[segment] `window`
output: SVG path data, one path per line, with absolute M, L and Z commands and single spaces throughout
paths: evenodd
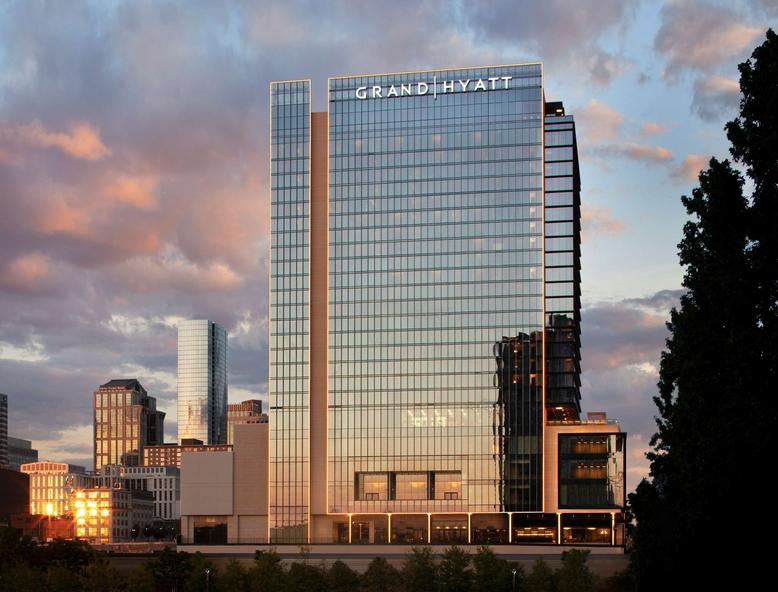
M 388 473 L 357 473 L 357 499 L 367 501 L 388 500 Z
M 397 473 L 395 476 L 395 491 L 394 499 L 399 500 L 424 500 L 429 499 L 428 482 L 428 473 Z

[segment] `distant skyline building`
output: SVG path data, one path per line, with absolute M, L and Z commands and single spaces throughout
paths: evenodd
M 178 324 L 178 364 L 177 371 L 178 381 L 177 398 L 178 442 L 192 438 L 201 440 L 206 444 L 223 444 L 227 442 L 227 415 L 228 393 L 227 364 L 227 330 L 216 322 L 208 320 L 186 320 Z
M 8 398 L 6 394 L 0 393 L 0 467 L 6 467 L 9 465 L 8 450 Z
M 137 466 L 142 463 L 144 446 L 163 443 L 165 413 L 156 409 L 156 398 L 149 395 L 137 379 L 113 379 L 99 387 L 93 394 L 94 448 L 94 468 L 97 472 L 105 464 L 120 464 L 128 466 Z
M 169 443 L 153 446 L 149 446 L 144 449 L 144 453 L 143 466 L 150 467 L 175 467 L 180 468 L 181 464 L 181 456 L 183 452 L 203 452 L 228 451 L 232 449 L 232 446 L 227 444 L 218 444 L 208 445 L 197 439 L 185 439 L 182 444 Z
M 20 471 L 29 475 L 30 499 L 30 514 L 58 516 L 72 515 L 72 509 L 70 505 L 71 493 L 76 490 L 91 486 L 92 482 L 84 467 L 64 463 L 49 461 L 40 461 L 23 464 Z
M 575 122 L 561 103 L 545 101 L 543 65 L 537 63 L 328 78 L 326 112 L 313 112 L 310 80 L 271 83 L 271 260 L 269 331 L 269 387 L 270 441 L 268 535 L 271 543 L 353 542 L 376 543 L 623 543 L 625 435 L 614 420 L 580 418 L 580 179 Z
M 176 520 L 180 518 L 180 470 L 172 466 L 147 466 L 127 467 L 120 465 L 104 465 L 93 477 L 93 487 L 121 488 L 134 491 L 146 491 L 152 494 L 154 502 L 153 516 L 155 520 Z
M 234 444 L 234 426 L 239 424 L 266 423 L 268 420 L 268 416 L 262 413 L 262 400 L 252 399 L 237 403 L 228 404 L 227 429 L 227 444 Z
M 30 440 L 8 436 L 8 466 L 14 470 L 19 471 L 21 466 L 26 463 L 34 462 L 38 461 L 39 453 L 37 449 L 33 448 Z

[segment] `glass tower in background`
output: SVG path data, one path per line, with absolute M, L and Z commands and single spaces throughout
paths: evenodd
M 205 444 L 224 444 L 227 439 L 227 428 L 226 424 L 228 391 L 227 382 L 227 333 L 224 327 L 210 320 L 187 320 L 178 324 L 178 395 L 177 402 L 178 440 L 191 439 L 201 440 Z
M 269 538 L 276 543 L 326 542 L 407 543 L 559 541 L 562 530 L 581 527 L 560 517 L 557 490 L 557 435 L 567 430 L 619 432 L 615 422 L 589 426 L 580 417 L 580 184 L 574 122 L 560 103 L 545 102 L 541 63 L 329 78 L 327 113 L 312 112 L 310 80 L 271 83 L 271 197 Z M 597 516 L 610 525 L 614 513 Z M 572 483 L 580 471 L 565 476 Z

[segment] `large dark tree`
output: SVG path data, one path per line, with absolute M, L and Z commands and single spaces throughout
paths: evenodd
M 658 431 L 652 438 L 651 481 L 643 481 L 629 500 L 635 519 L 633 566 L 642 589 L 667 586 L 689 576 L 721 580 L 757 558 L 766 528 L 758 509 L 768 499 L 761 499 L 763 475 L 771 471 L 770 451 L 775 450 L 778 390 L 778 173 L 778 37 L 770 30 L 766 40 L 740 68 L 742 93 L 740 117 L 726 125 L 735 166 L 712 158 L 692 194 L 681 199 L 691 219 L 685 224 L 679 249 L 686 291 L 667 325 L 671 333 L 661 358 L 659 393 L 654 399 L 658 409 Z M 722 549 L 728 559 L 714 564 L 710 560 Z M 746 184 L 736 165 L 742 165 L 751 183 Z M 744 185 L 754 188 L 751 197 L 744 195 Z

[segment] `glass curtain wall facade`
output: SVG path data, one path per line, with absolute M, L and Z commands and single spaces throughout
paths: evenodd
M 310 140 L 311 115 L 310 81 L 295 81 L 271 84 L 271 236 L 269 401 L 271 414 L 269 479 L 269 527 L 271 541 L 295 543 L 307 541 L 309 517 L 309 413 L 310 403 L 309 362 Z
M 178 435 L 179 443 L 186 439 L 197 439 L 206 444 L 225 444 L 227 439 L 227 403 L 228 397 L 227 374 L 227 333 L 224 327 L 210 320 L 188 320 L 178 324 L 178 394 L 177 403 Z
M 507 435 L 495 375 L 494 344 L 506 337 L 543 334 L 542 240 L 542 158 L 543 94 L 542 67 L 530 65 L 331 79 L 329 93 L 330 185 L 329 210 L 329 503 L 331 512 L 501 511 L 511 509 L 540 510 L 541 499 L 537 488 L 542 445 L 542 408 L 537 405 L 522 419 L 529 431 Z M 414 474 L 461 473 L 458 495 L 436 500 L 429 482 L 413 489 L 417 493 L 355 500 L 354 480 L 357 473 Z M 531 455 L 524 458 L 534 478 L 524 480 L 517 469 L 514 486 L 526 489 L 521 496 L 506 499 L 506 465 L 517 448 Z M 419 81 L 428 84 L 428 94 L 378 98 L 372 89 L 418 92 Z M 534 384 L 516 384 L 513 394 L 539 400 L 540 377 Z M 366 87 L 372 96 L 360 100 L 357 90 Z

